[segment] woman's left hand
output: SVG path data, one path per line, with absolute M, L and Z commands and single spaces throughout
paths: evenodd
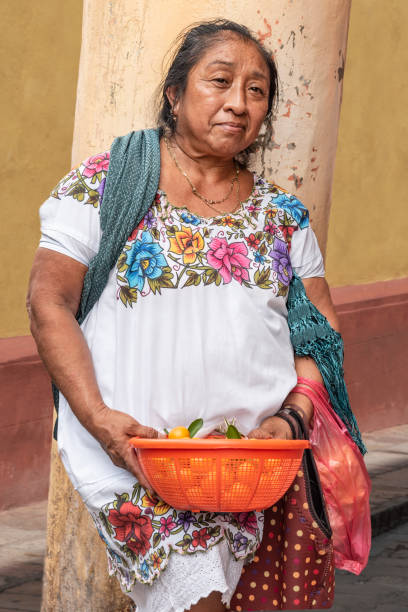
M 279 417 L 272 416 L 263 421 L 259 427 L 252 430 L 248 433 L 248 438 L 257 439 L 292 439 L 292 433 L 289 424 Z

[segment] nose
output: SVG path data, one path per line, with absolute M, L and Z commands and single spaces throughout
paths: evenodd
M 236 115 L 243 115 L 246 111 L 246 94 L 245 87 L 240 82 L 234 82 L 228 89 L 226 93 L 226 97 L 224 105 L 224 111 L 232 111 Z

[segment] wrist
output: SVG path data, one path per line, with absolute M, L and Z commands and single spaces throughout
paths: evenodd
M 106 429 L 106 418 L 111 411 L 111 410 L 101 399 L 93 408 L 88 411 L 86 416 L 81 420 L 82 424 L 95 438 L 100 439 L 103 437 Z
M 293 409 L 297 411 L 304 421 L 306 426 L 309 425 L 313 417 L 314 411 L 314 407 L 312 402 L 307 396 L 300 393 L 290 393 L 287 397 L 282 404 L 282 408 L 288 407 Z

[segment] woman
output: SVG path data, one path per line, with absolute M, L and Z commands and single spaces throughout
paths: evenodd
M 291 438 L 290 425 L 276 415 L 282 405 L 297 404 L 307 422 L 314 412 L 310 399 L 290 393 L 299 375 L 321 381 L 320 374 L 312 359 L 294 359 L 287 323 L 286 297 L 293 269 L 303 280 L 308 296 L 336 329 L 337 322 L 325 280 L 322 258 L 304 206 L 287 192 L 246 170 L 244 162 L 264 126 L 267 134 L 277 91 L 277 73 L 272 57 L 244 26 L 221 20 L 192 27 L 184 36 L 163 84 L 159 123 L 163 129 L 160 144 L 161 164 L 159 190 L 145 217 L 130 234 L 100 298 L 80 327 L 75 320 L 88 264 L 98 251 L 101 235 L 99 217 L 110 153 L 93 156 L 62 180 L 41 208 L 42 236 L 32 271 L 29 294 L 30 325 L 41 355 L 60 392 L 58 439 L 60 455 L 70 478 L 83 499 L 106 546 L 110 568 L 141 611 L 221 611 L 228 605 L 245 563 L 251 561 L 262 537 L 262 513 L 252 513 L 241 522 L 236 515 L 210 514 L 203 518 L 190 512 L 175 511 L 155 497 L 128 442 L 131 436 L 158 437 L 167 429 L 203 417 L 207 434 L 227 418 L 236 417 L 243 431 L 253 437 Z

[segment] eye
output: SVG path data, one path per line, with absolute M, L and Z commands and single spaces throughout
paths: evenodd
M 214 82 L 220 85 L 224 85 L 228 84 L 228 80 L 223 77 L 217 77 L 213 79 L 213 83 Z
M 258 86 L 251 86 L 250 89 L 256 93 L 260 95 L 264 96 L 265 94 L 264 90 Z

